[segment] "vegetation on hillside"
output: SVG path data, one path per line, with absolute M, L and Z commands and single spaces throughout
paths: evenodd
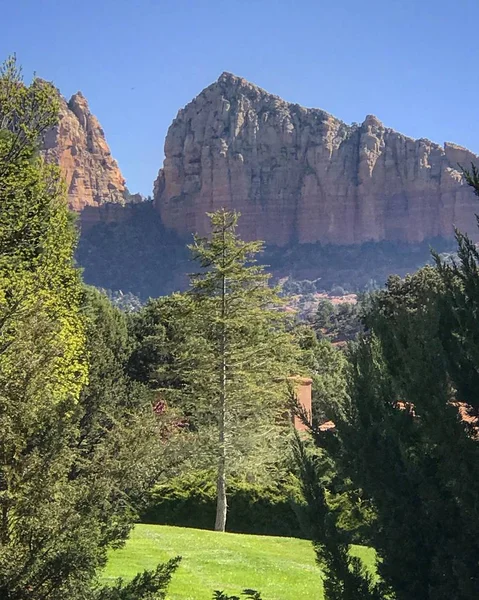
M 83 268 L 85 281 L 89 284 L 114 291 L 133 294 L 145 302 L 150 298 L 186 290 L 188 286 L 188 273 L 192 270 L 186 245 L 191 240 L 181 238 L 164 226 L 151 200 L 124 207 L 116 222 L 104 222 L 85 226 L 81 234 L 76 255 L 79 265 Z M 440 239 L 432 239 L 419 244 L 384 242 L 371 243 L 355 246 L 339 246 L 315 244 L 306 244 L 285 248 L 267 247 L 257 260 L 277 279 L 290 278 L 286 291 L 290 296 L 298 293 L 303 295 L 316 292 L 359 293 L 383 287 L 390 273 L 397 273 L 403 276 L 414 271 L 431 261 L 430 246 L 446 253 L 453 249 L 453 242 Z

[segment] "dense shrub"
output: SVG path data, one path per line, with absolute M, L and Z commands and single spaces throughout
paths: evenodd
M 232 479 L 229 483 L 228 513 L 227 530 L 231 532 L 296 537 L 307 537 L 301 529 L 298 517 L 299 498 L 295 487 L 292 483 L 277 485 L 265 485 Z M 203 529 L 213 529 L 215 519 L 216 493 L 214 479 L 202 473 L 189 476 L 178 477 L 165 484 L 157 485 L 151 495 L 150 505 L 142 515 L 142 522 L 153 524 L 161 524 L 192 527 Z

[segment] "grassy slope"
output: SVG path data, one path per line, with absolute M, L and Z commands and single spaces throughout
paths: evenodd
M 310 542 L 299 539 L 232 534 L 166 526 L 137 525 L 125 548 L 113 552 L 105 572 L 105 580 L 121 576 L 128 580 L 141 570 L 154 568 L 160 562 L 180 554 L 183 560 L 173 579 L 168 597 L 172 600 L 211 600 L 213 590 L 218 589 L 237 594 L 246 587 L 261 590 L 264 600 L 320 600 L 322 596 L 321 574 L 315 563 L 315 556 Z M 371 550 L 357 547 L 354 552 L 365 559 L 368 565 L 372 565 L 373 555 Z

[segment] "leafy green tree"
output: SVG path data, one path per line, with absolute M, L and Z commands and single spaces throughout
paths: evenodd
M 353 340 L 362 329 L 361 318 L 362 320 L 362 307 L 361 303 L 354 304 L 350 303 L 342 303 L 335 305 L 328 300 L 321 300 L 318 305 L 316 316 L 314 320 L 314 328 L 320 338 L 325 338 L 335 342 L 343 342 Z
M 0 95 L 0 124 L 2 143 L 2 158 L 0 170 L 0 176 L 3 181 L 12 167 L 20 159 L 31 155 L 32 148 L 36 148 L 40 137 L 44 132 L 57 123 L 59 104 L 58 96 L 51 85 L 37 78 L 28 86 L 24 85 L 21 68 L 17 66 L 15 54 L 6 60 L 0 67 L 0 78 L 1 82 Z
M 0 73 L 0 264 L 0 529 L 0 596 L 7 600 L 94 599 L 101 590 L 96 583 L 97 572 L 105 563 L 108 549 L 123 542 L 131 525 L 133 499 L 146 483 L 142 467 L 131 462 L 143 458 L 144 444 L 135 437 L 155 428 L 145 421 L 146 403 L 144 397 L 130 389 L 121 372 L 128 346 L 120 323 L 107 307 L 85 299 L 79 274 L 72 259 L 77 234 L 67 208 L 64 187 L 57 167 L 44 164 L 36 146 L 43 131 L 56 122 L 57 92 L 49 85 L 37 80 L 25 87 L 13 60 L 9 60 Z M 154 597 L 149 589 L 137 587 L 137 598 Z M 111 369 L 102 385 L 100 370 Z M 157 579 L 159 595 L 166 581 Z M 111 396 L 104 384 L 113 386 Z
M 262 247 L 261 242 L 243 242 L 236 233 L 238 214 L 220 211 L 211 215 L 212 233 L 209 239 L 196 238 L 190 249 L 201 270 L 191 277 L 190 292 L 152 302 L 132 320 L 139 342 L 131 362 L 131 373 L 139 379 L 152 382 L 170 407 L 179 411 L 185 416 L 189 432 L 195 436 L 201 449 L 196 458 L 207 462 L 197 468 L 216 465 L 217 510 L 215 528 L 224 532 L 227 513 L 227 478 L 229 474 L 266 474 L 269 469 L 275 469 L 280 456 L 280 439 L 289 429 L 285 415 L 288 389 L 287 378 L 296 372 L 298 351 L 292 333 L 287 330 L 287 316 L 278 309 L 282 303 L 275 291 L 268 286 L 268 276 L 254 259 Z
M 187 383 L 188 374 L 180 365 L 185 366 L 185 361 L 178 356 L 182 348 L 201 342 L 195 323 L 191 316 L 191 299 L 188 295 L 175 293 L 170 296 L 150 300 L 138 313 L 129 315 L 129 331 L 134 345 L 127 364 L 127 373 L 130 378 L 147 386 L 155 393 L 155 402 L 162 419 L 162 438 L 163 442 L 157 451 L 161 456 L 161 467 L 157 472 L 157 482 L 168 483 L 172 478 L 187 473 L 211 470 L 210 437 L 208 430 L 202 431 L 199 411 L 195 411 L 195 399 L 183 393 Z M 194 357 L 191 355 L 186 365 L 191 371 L 195 366 Z M 202 357 L 202 348 L 198 347 L 193 356 Z
M 346 373 L 347 361 L 344 353 L 333 345 L 326 337 L 318 338 L 314 329 L 306 324 L 301 324 L 296 327 L 295 334 L 302 352 L 301 361 L 313 379 L 312 390 L 312 415 L 314 424 L 323 423 L 327 420 L 323 408 L 332 402 L 341 402 L 346 396 Z
M 316 313 L 315 324 L 315 328 L 320 331 L 323 330 L 326 332 L 330 331 L 333 326 L 333 322 L 335 314 L 334 305 L 328 300 L 320 300 Z
M 72 259 L 75 235 L 63 196 L 63 186 L 57 169 L 42 162 L 33 143 L 44 128 L 55 123 L 55 95 L 50 87 L 37 81 L 27 88 L 22 84 L 13 60 L 7 62 L 0 74 L 0 91 L 3 128 L 0 135 L 0 328 L 2 342 L 0 353 L 0 427 L 2 431 L 0 446 L 0 596 L 10 599 L 23 598 L 26 590 L 33 599 L 58 589 L 54 578 L 70 581 L 71 569 L 83 563 L 82 578 L 90 566 L 83 556 L 89 541 L 80 539 L 74 547 L 64 526 L 70 523 L 76 496 L 66 494 L 73 450 L 70 445 L 76 433 L 76 424 L 73 417 L 87 373 L 84 351 L 85 338 L 79 310 L 81 298 L 80 280 Z
M 88 384 L 82 391 L 78 407 L 79 433 L 76 450 L 76 460 L 70 477 L 77 481 L 84 480 L 96 501 L 84 510 L 94 510 L 97 518 L 102 524 L 98 546 L 106 547 L 111 543 L 116 546 L 126 538 L 144 504 L 146 494 L 163 467 L 164 454 L 162 437 L 164 424 L 162 415 L 155 415 L 152 409 L 155 399 L 150 389 L 143 384 L 131 380 L 127 374 L 127 364 L 133 348 L 133 342 L 129 336 L 126 316 L 111 304 L 108 298 L 93 288 L 85 288 L 82 307 L 86 331 L 86 349 L 90 367 Z
M 470 247 L 461 265 L 425 268 L 404 280 L 396 277 L 390 279 L 386 290 L 376 295 L 366 321 L 372 333 L 353 346 L 350 354 L 349 399 L 327 408 L 336 425 L 335 432 L 316 433 L 316 442 L 333 457 L 340 477 L 350 480 L 371 502 L 376 516 L 370 530 L 370 539 L 378 554 L 378 572 L 382 597 L 403 600 L 414 598 L 476 598 L 479 590 L 478 567 L 478 535 L 479 516 L 474 498 L 478 495 L 478 450 L 474 408 L 466 394 L 477 368 L 471 358 L 475 350 L 474 326 L 469 334 L 475 318 L 473 291 L 476 283 L 475 260 Z M 336 587 L 345 584 L 340 569 L 335 569 L 331 581 L 339 577 Z
M 291 333 L 286 330 L 284 314 L 277 310 L 281 303 L 276 291 L 267 285 L 269 277 L 254 259 L 262 248 L 262 242 L 243 242 L 236 232 L 239 215 L 221 210 L 210 215 L 212 230 L 210 238 L 196 238 L 190 249 L 202 270 L 191 276 L 191 295 L 196 319 L 202 324 L 203 340 L 207 343 L 206 362 L 201 367 L 201 378 L 196 369 L 189 381 L 190 389 L 213 417 L 217 432 L 216 454 L 217 466 L 217 506 L 215 530 L 224 532 L 227 515 L 227 501 L 226 478 L 234 457 L 233 448 L 251 455 L 257 455 L 264 446 L 265 435 L 273 442 L 282 428 L 276 424 L 284 411 L 286 378 L 294 374 L 297 353 Z M 202 383 L 199 387 L 196 383 L 199 378 Z M 271 446 L 265 450 L 271 453 Z

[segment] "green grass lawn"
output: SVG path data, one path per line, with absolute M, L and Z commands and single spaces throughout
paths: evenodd
M 323 596 L 320 570 L 315 563 L 315 556 L 310 542 L 298 539 L 223 533 L 186 528 L 152 525 L 137 525 L 125 547 L 112 552 L 104 574 L 105 581 L 120 577 L 129 579 L 144 569 L 152 569 L 159 563 L 178 555 L 182 556 L 182 561 L 171 583 L 168 598 L 172 600 L 211 600 L 213 590 L 218 589 L 237 594 L 247 587 L 261 591 L 264 600 L 320 600 Z M 372 566 L 374 559 L 371 549 L 356 547 L 354 552 Z

